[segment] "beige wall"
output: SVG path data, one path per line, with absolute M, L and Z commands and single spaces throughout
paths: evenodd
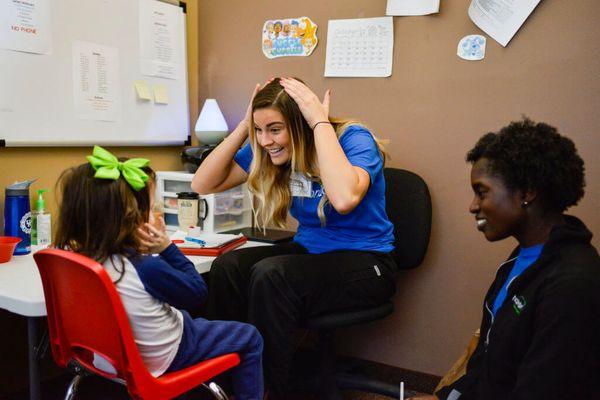
M 64 169 L 85 162 L 85 156 L 91 153 L 91 142 L 90 147 L 16 148 L 0 148 L 0 215 L 3 215 L 4 203 L 4 187 L 16 181 L 37 178 L 37 182 L 32 187 L 31 193 L 33 198 L 34 190 L 45 188 L 50 190 L 47 200 L 51 212 L 55 215 L 56 207 L 53 190 L 56 180 Z M 187 8 L 187 36 L 189 40 L 187 44 L 189 77 L 188 76 L 190 114 L 194 123 L 198 113 L 198 48 L 197 44 L 198 30 L 198 10 L 196 1 L 190 1 Z M 120 147 L 114 148 L 106 147 L 117 155 L 131 157 L 142 156 L 150 159 L 152 167 L 156 170 L 182 170 L 182 164 L 180 160 L 181 147 Z
M 400 274 L 395 313 L 384 321 L 343 333 L 346 353 L 406 368 L 441 375 L 460 353 L 479 322 L 481 301 L 499 263 L 515 243 L 511 240 L 490 245 L 475 229 L 474 219 L 467 210 L 471 196 L 468 180 L 469 168 L 464 161 L 465 153 L 484 132 L 497 129 L 525 114 L 535 120 L 551 123 L 574 140 L 587 164 L 587 193 L 582 203 L 570 212 L 583 218 L 591 229 L 600 234 L 599 202 L 600 174 L 598 128 L 600 124 L 600 94 L 598 45 L 600 37 L 596 16 L 600 14 L 600 3 L 594 0 L 565 1 L 543 0 L 506 49 L 489 37 L 485 61 L 465 62 L 454 55 L 461 36 L 481 32 L 467 17 L 468 0 L 442 0 L 440 13 L 435 16 L 394 18 L 395 38 L 393 75 L 389 78 L 323 78 L 328 18 L 335 19 L 382 16 L 385 12 L 385 1 L 307 0 L 301 2 L 232 0 L 228 1 L 205 0 L 199 4 L 199 80 L 200 100 L 211 96 L 217 99 L 232 129 L 243 115 L 253 84 L 278 75 L 300 76 L 319 93 L 333 88 L 332 111 L 334 115 L 361 118 L 380 136 L 390 139 L 391 165 L 413 170 L 423 176 L 430 186 L 434 205 L 431 245 L 423 267 Z M 260 50 L 260 31 L 265 19 L 297 17 L 307 15 L 318 24 L 319 45 L 311 57 L 268 60 Z

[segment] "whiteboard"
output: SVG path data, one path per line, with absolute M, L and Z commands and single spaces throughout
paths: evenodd
M 181 7 L 159 3 L 177 9 L 178 29 L 174 51 L 178 72 L 178 79 L 169 79 L 165 77 L 142 75 L 140 56 L 140 5 L 158 0 L 48 0 L 50 5 L 51 54 L 36 54 L 4 49 L 0 49 L 0 146 L 86 146 L 95 144 L 104 145 L 181 145 L 189 141 L 189 121 L 185 24 L 185 13 Z M 113 120 L 83 119 L 76 111 L 74 88 L 74 46 L 81 42 L 97 44 L 115 49 L 118 59 L 116 72 L 118 87 L 114 90 L 119 100 L 117 117 Z M 152 92 L 151 101 L 140 99 L 133 83 L 140 80 L 147 83 L 151 90 L 157 85 L 165 88 L 168 95 L 168 104 L 158 104 Z

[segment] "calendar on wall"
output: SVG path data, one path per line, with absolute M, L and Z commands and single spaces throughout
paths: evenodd
M 325 76 L 332 77 L 386 77 L 391 76 L 393 59 L 393 17 L 381 17 L 377 18 L 330 20 L 328 26 L 326 57 Z

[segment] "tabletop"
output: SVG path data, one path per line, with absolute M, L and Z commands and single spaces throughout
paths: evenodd
M 40 249 L 32 245 L 32 252 L 26 255 L 14 256 L 9 262 L 0 264 L 0 308 L 18 314 L 29 317 L 37 317 L 46 315 L 46 311 L 42 284 L 38 269 L 33 258 L 33 253 Z M 194 263 L 196 270 L 200 273 L 205 273 L 209 271 L 215 257 L 201 256 L 188 256 L 188 259 Z M 248 241 L 238 248 L 262 246 L 269 245 L 265 243 Z

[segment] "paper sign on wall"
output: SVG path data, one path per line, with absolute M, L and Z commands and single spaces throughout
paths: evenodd
M 472 0 L 468 11 L 468 15 L 475 24 L 503 46 L 505 47 L 538 4 L 540 0 L 521 0 L 517 1 L 509 0 Z
M 431 14 L 439 12 L 439 0 L 387 0 L 386 15 L 399 16 L 418 16 Z
M 481 60 L 485 57 L 486 40 L 484 36 L 478 35 L 469 35 L 462 38 L 459 43 L 457 50 L 457 55 L 461 58 L 466 60 L 473 61 Z
M 269 20 L 264 23 L 262 33 L 262 49 L 265 56 L 269 59 L 288 56 L 308 56 L 312 53 L 318 42 L 316 33 L 317 29 L 317 25 L 308 17 L 295 18 L 276 20 Z

